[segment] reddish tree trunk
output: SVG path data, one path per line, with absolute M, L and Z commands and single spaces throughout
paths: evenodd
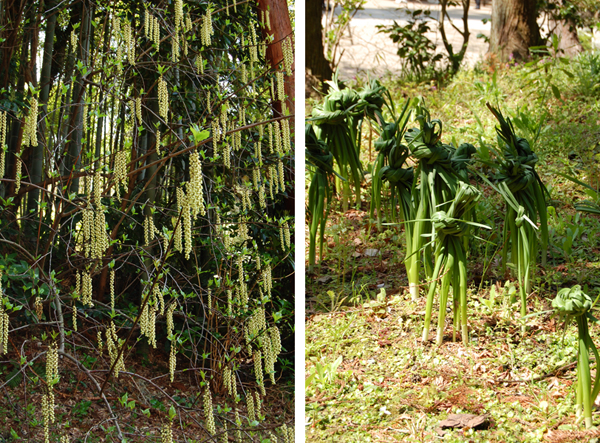
M 284 0 L 259 0 L 259 11 L 269 14 L 271 29 L 262 28 L 262 34 L 264 39 L 268 34 L 273 35 L 273 39 L 272 43 L 268 45 L 266 57 L 274 70 L 283 60 L 282 42 L 287 38 L 293 39 L 293 32 L 290 20 L 287 2 Z M 287 97 L 286 103 L 288 110 L 293 113 L 295 92 L 294 88 L 295 76 L 295 63 L 292 67 L 292 76 L 285 76 L 285 93 Z M 275 116 L 282 116 L 282 107 L 280 102 L 274 102 L 273 106 L 275 111 Z M 295 47 L 293 40 L 292 41 L 292 47 Z

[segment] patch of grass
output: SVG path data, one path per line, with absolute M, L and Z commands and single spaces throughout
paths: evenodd
M 381 229 L 368 219 L 369 175 L 363 185 L 363 205 L 343 213 L 335 199 L 326 232 L 327 251 L 313 275 L 307 277 L 306 370 L 306 441 L 383 442 L 542 442 L 588 441 L 600 435 L 598 431 L 584 431 L 575 414 L 577 332 L 573 326 L 566 329 L 552 314 L 551 302 L 559 288 L 580 284 L 595 298 L 600 288 L 600 216 L 575 212 L 574 203 L 588 198 L 581 188 L 555 173 L 559 171 L 591 184 L 600 177 L 600 106 L 594 88 L 585 88 L 567 75 L 589 68 L 590 61 L 575 59 L 570 66 L 549 65 L 554 74 L 551 78 L 529 66 L 503 66 L 491 61 L 461 72 L 445 87 L 385 80 L 396 103 L 422 95 L 430 112 L 444 123 L 444 142 L 475 144 L 479 156 L 490 155 L 485 146 L 496 146 L 495 119 L 485 107 L 486 100 L 516 121 L 516 132 L 535 141 L 534 149 L 540 160 L 536 168 L 550 192 L 548 265 L 532 274 L 532 291 L 527 299 L 526 334 L 520 333 L 518 283 L 500 268 L 504 204 L 491 188 L 479 184 L 484 196 L 477 206 L 478 221 L 493 228 L 477 234 L 485 240 L 470 239 L 468 265 L 469 286 L 468 307 L 471 335 L 469 347 L 452 341 L 451 316 L 446 322 L 443 345 L 437 347 L 420 341 L 425 310 L 424 286 L 417 302 L 410 299 L 404 266 L 403 227 L 389 224 L 390 216 L 383 212 Z M 453 413 L 485 414 L 491 424 L 487 430 L 449 430 L 440 438 L 437 424 Z M 369 172 L 369 130 L 364 130 L 361 160 Z M 599 326 L 590 325 L 591 336 L 597 343 Z M 388 208 L 389 192 L 383 191 L 382 208 Z M 475 163 L 483 174 L 489 173 L 483 165 Z M 377 298 L 382 287 L 386 292 L 383 300 Z M 558 89 L 558 98 L 550 87 L 550 83 Z M 583 80 L 593 82 L 593 72 Z M 329 293 L 334 293 L 335 302 L 332 306 Z M 373 256 L 367 250 L 378 250 Z

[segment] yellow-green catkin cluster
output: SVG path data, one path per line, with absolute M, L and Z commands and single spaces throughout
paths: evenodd
M 114 166 L 114 172 L 115 190 L 118 202 L 121 200 L 120 191 L 120 184 L 127 188 L 127 164 L 129 160 L 129 153 L 123 149 L 122 151 L 118 151 L 115 155 Z
M 93 307 L 94 305 L 92 299 L 92 278 L 89 272 L 83 272 L 81 275 L 81 303 L 89 307 Z
M 158 92 L 157 90 L 159 105 L 159 113 L 160 117 L 166 121 L 168 117 L 168 112 L 169 108 L 168 101 L 168 96 L 167 85 L 161 74 L 158 81 Z
M 190 160 L 190 168 L 189 172 L 190 176 L 190 180 L 187 184 L 187 195 L 190 202 L 191 217 L 196 218 L 198 214 L 205 216 L 206 214 L 203 192 L 202 173 L 202 167 L 198 151 L 194 150 L 190 155 L 189 162 Z
M 173 443 L 173 439 L 172 424 L 170 419 L 168 422 L 164 423 L 162 428 L 161 431 L 161 443 Z
M 142 98 L 143 97 L 139 96 L 135 98 L 135 109 L 138 125 L 142 125 L 143 122 L 142 117 Z
M 147 214 L 144 220 L 144 232 L 145 246 L 149 246 L 151 242 L 155 239 L 155 235 L 161 233 L 155 226 L 154 222 L 154 218 L 152 214 Z
M 174 229 L 173 236 L 174 236 L 173 241 L 173 246 L 175 251 L 181 252 L 183 249 L 183 238 L 182 231 L 181 222 L 178 223 L 178 217 L 172 217 L 172 224 Z M 179 191 L 179 188 L 176 189 Z
M 291 141 L 289 121 L 288 119 L 285 119 L 280 122 L 282 142 L 282 153 L 287 154 L 291 149 Z
M 31 97 L 29 112 L 25 119 L 25 123 L 23 133 L 23 140 L 22 144 L 24 147 L 31 146 L 38 146 L 37 133 L 37 125 L 38 103 L 37 97 Z M 19 192 L 21 184 L 22 162 L 18 155 L 15 160 L 16 164 L 15 185 L 15 193 Z
M 58 352 L 56 343 L 54 343 L 49 346 L 46 357 L 46 370 L 47 392 L 42 398 L 42 411 L 44 426 L 44 434 L 45 442 L 49 443 L 50 439 L 49 428 L 50 424 L 55 422 L 55 401 L 53 387 L 58 381 Z
M 71 32 L 70 37 L 71 48 L 73 52 L 76 52 L 77 46 L 79 39 L 77 33 L 77 32 L 74 28 Z
M 156 46 L 156 50 L 159 51 L 160 47 L 160 25 L 158 19 L 153 16 L 147 9 L 145 12 L 145 21 L 144 26 L 145 34 L 146 38 L 152 41 Z
M 293 66 L 294 58 L 292 38 L 291 36 L 287 36 L 282 43 L 282 47 L 284 68 L 287 76 L 291 76 L 293 72 Z
M 277 101 L 283 102 L 285 99 L 284 78 L 284 73 L 279 71 L 277 73 L 276 71 L 277 89 Z
M 170 382 L 172 383 L 174 380 L 174 375 L 176 368 L 176 352 L 175 339 L 171 340 L 171 346 L 170 353 L 169 364 Z
M 249 421 L 252 422 L 256 420 L 256 414 L 254 402 L 254 397 L 251 391 L 248 391 L 246 397 L 247 412 Z
M 3 298 L 2 279 L 2 272 L 0 269 L 0 355 L 6 354 L 8 350 L 8 337 L 9 317 L 7 313 L 4 308 Z
M 110 269 L 110 300 L 111 312 L 115 313 L 115 273 L 114 269 Z
M 261 174 L 258 165 L 253 166 L 252 176 L 252 180 L 253 190 L 258 191 L 260 186 L 261 180 Z
M 7 126 L 7 115 L 5 110 L 0 113 L 0 179 L 4 177 L 5 169 L 5 150 L 6 140 L 7 130 L 6 132 Z
M 174 329 L 173 316 L 174 310 L 176 309 L 176 305 L 173 301 L 169 306 L 167 310 L 167 336 L 171 343 L 170 356 L 169 361 L 170 381 L 173 382 L 176 365 L 176 340 L 173 334 Z
M 73 302 L 72 309 L 72 317 L 73 329 L 76 333 L 78 329 L 77 324 L 77 314 L 78 310 L 74 300 Z
M 283 162 L 281 159 L 278 161 L 277 168 L 277 174 L 279 181 L 279 188 L 281 192 L 285 192 L 285 179 Z
M 37 296 L 34 302 L 34 308 L 36 312 L 36 317 L 38 318 L 38 322 L 42 320 L 43 313 L 43 309 L 42 298 L 39 296 Z
M 203 59 L 201 53 L 198 53 L 195 60 L 195 65 L 197 74 L 204 74 L 204 68 Z
M 250 72 L 252 73 L 254 69 L 252 64 L 259 62 L 258 53 L 258 47 L 256 33 L 254 26 L 250 26 L 251 36 L 251 45 L 249 49 L 250 55 Z
M 268 297 L 271 298 L 272 288 L 273 286 L 272 281 L 272 277 L 271 266 L 269 265 L 265 265 L 262 270 L 261 275 L 261 282 L 260 282 L 262 287 L 261 289 L 265 291 Z
M 237 388 L 235 372 L 228 366 L 225 366 L 223 373 L 223 383 L 227 393 L 237 401 Z
M 136 43 L 133 35 L 133 31 L 128 22 L 124 22 L 123 27 L 123 31 L 126 48 L 126 52 L 127 60 L 131 66 L 135 65 L 135 47 Z
M 214 31 L 212 21 L 212 16 L 211 7 L 209 6 L 207 10 L 205 15 L 203 16 L 201 28 L 201 42 L 203 46 L 211 46 L 211 39 L 214 34 Z
M 256 380 L 257 384 L 261 391 L 262 395 L 266 395 L 264 384 L 264 376 L 262 362 L 262 354 L 260 350 L 254 350 L 253 355 L 254 368 Z
M 106 232 L 106 223 L 104 211 L 100 204 L 95 211 L 94 230 L 92 249 L 93 254 L 92 255 L 92 259 L 102 259 L 104 252 L 109 246 L 108 236 Z
M 101 259 L 105 251 L 109 245 L 108 236 L 106 232 L 106 223 L 105 216 L 101 201 L 102 191 L 102 178 L 99 170 L 94 177 L 94 203 L 97 210 L 93 211 L 88 207 L 83 209 L 81 235 L 80 237 L 85 256 L 94 259 Z
M 178 63 L 180 58 L 180 44 L 179 35 L 178 31 L 175 31 L 172 36 L 171 43 L 172 43 L 171 52 L 171 61 L 174 63 Z
M 117 73 L 120 74 L 122 73 L 123 43 L 122 45 L 120 36 L 121 32 L 121 23 L 119 18 L 115 14 L 112 17 L 112 27 L 114 34 L 114 39 L 116 42 L 116 65 Z
M 280 240 L 283 252 L 291 247 L 291 237 L 289 225 L 286 219 L 280 224 Z
M 279 329 L 275 326 L 268 329 L 268 333 L 262 337 L 262 342 L 265 353 L 265 371 L 270 377 L 272 384 L 276 384 L 274 366 L 281 351 L 281 341 Z
M 114 374 L 115 378 L 118 378 L 119 372 L 125 370 L 123 359 L 123 353 L 119 354 L 119 341 L 118 337 L 116 333 L 116 328 L 114 323 L 111 319 L 111 326 L 106 331 L 106 342 L 109 355 L 111 362 L 111 366 L 115 365 L 114 366 Z
M 161 316 L 165 314 L 165 303 L 163 293 L 158 282 L 152 286 L 152 298 L 151 296 L 152 305 L 155 306 L 155 310 L 159 311 Z
M 241 432 L 242 426 L 242 422 L 238 411 L 236 408 L 235 413 L 235 422 L 238 429 L 237 428 L 236 435 L 236 442 L 238 443 L 242 443 L 242 430 Z
M 156 321 L 156 312 L 155 307 L 150 305 L 150 303 L 145 303 L 142 310 L 139 321 L 140 325 L 140 335 L 147 337 L 149 344 L 156 348 L 156 335 L 155 331 Z
M 294 443 L 295 433 L 293 425 L 289 427 L 285 424 L 283 424 L 280 428 L 283 438 L 284 442 L 287 443 Z
M 103 345 L 102 334 L 100 329 L 98 329 L 97 334 L 97 338 L 98 350 L 100 354 L 102 353 L 103 349 Z
M 260 418 L 262 414 L 261 409 L 261 400 L 260 395 L 258 391 L 256 391 L 254 392 L 255 396 L 255 411 L 258 418 Z
M 210 435 L 216 435 L 216 429 L 213 412 L 212 400 L 212 396 L 210 390 L 210 388 L 207 384 L 203 397 L 203 402 L 205 418 L 206 427 Z
M 190 199 L 181 187 L 176 188 L 177 205 L 181 212 L 181 221 L 175 230 L 175 237 L 174 242 L 176 251 L 184 253 L 186 260 L 189 260 L 192 249 L 192 237 L 191 233 L 192 223 L 192 213 L 190 205 Z M 183 237 L 184 242 L 184 246 L 182 249 L 182 242 L 181 237 Z M 181 229 L 181 225 L 183 225 L 183 229 Z M 177 222 L 175 218 L 174 223 Z

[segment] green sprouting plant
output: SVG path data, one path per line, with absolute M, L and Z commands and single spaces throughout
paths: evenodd
M 600 54 L 586 51 L 579 54 L 574 58 L 571 68 L 573 75 L 575 92 L 583 95 L 587 97 L 592 96 L 597 96 L 600 91 Z
M 427 341 L 435 291 L 437 286 L 437 282 L 441 279 L 441 284 L 438 323 L 436 343 L 440 345 L 443 340 L 443 335 L 447 302 L 450 284 L 453 290 L 454 322 L 454 336 L 460 324 L 462 340 L 466 347 L 468 343 L 467 308 L 467 267 L 466 249 L 462 238 L 469 234 L 470 226 L 476 224 L 469 221 L 470 214 L 481 194 L 475 187 L 464 182 L 460 182 L 455 196 L 447 210 L 439 210 L 434 213 L 431 220 L 436 233 L 435 264 L 427 299 L 423 337 L 423 341 Z
M 591 297 L 584 292 L 578 284 L 570 288 L 564 288 L 558 291 L 556 298 L 552 301 L 552 307 L 562 316 L 566 317 L 565 328 L 572 317 L 577 321 L 579 346 L 578 350 L 577 380 L 576 409 L 579 417 L 582 409 L 586 428 L 592 428 L 592 414 L 594 402 L 600 391 L 600 377 L 597 371 L 593 383 L 590 370 L 589 351 L 591 350 L 595 357 L 597 366 L 600 362 L 600 356 L 589 334 L 588 321 L 597 321 L 590 312 L 600 297 L 593 301 Z
M 600 215 L 600 189 L 592 186 L 570 175 L 555 171 L 557 174 L 583 187 L 586 194 L 590 199 L 581 202 L 575 203 L 575 209 L 582 212 L 586 212 L 598 215 Z
M 506 242 L 507 234 L 510 234 L 512 249 L 512 259 L 517 269 L 517 276 L 519 283 L 519 290 L 521 301 L 521 318 L 523 319 L 527 314 L 527 295 L 530 291 L 530 280 L 532 264 L 532 260 L 534 260 L 537 241 L 537 237 L 535 233 L 537 227 L 534 221 L 527 215 L 525 207 L 519 203 L 505 182 L 500 182 L 499 187 L 499 191 L 507 204 L 507 213 L 505 218 L 504 237 Z M 522 326 L 523 333 L 525 330 L 525 323 Z
M 498 163 L 488 163 L 497 169 L 497 173 L 495 177 L 499 182 L 498 190 L 507 204 L 503 234 L 504 242 L 504 247 L 502 251 L 502 264 L 505 268 L 508 261 L 508 246 L 510 241 L 511 251 L 511 259 L 517 268 L 519 278 L 522 303 L 521 311 L 523 318 L 526 314 L 526 295 L 530 290 L 530 275 L 537 256 L 537 221 L 540 221 L 541 264 L 545 266 L 547 257 L 548 237 L 548 229 L 546 199 L 548 192 L 534 168 L 539 158 L 531 149 L 527 139 L 517 136 L 510 118 L 504 118 L 500 112 L 487 103 L 488 107 L 500 124 L 496 129 L 498 136 L 499 151 L 494 151 Z
M 419 10 L 411 11 L 405 8 L 404 12 L 409 16 L 408 23 L 402 26 L 395 21 L 392 26 L 376 25 L 380 33 L 388 34 L 394 43 L 398 44 L 398 48 L 397 53 L 400 58 L 403 69 L 407 74 L 416 76 L 417 79 L 423 79 L 434 74 L 436 69 L 436 64 L 442 60 L 443 55 L 439 53 L 436 54 L 436 46 L 427 35 L 431 31 L 429 18 L 431 11 L 427 10 Z
M 373 219 L 375 211 L 377 211 L 377 223 L 381 224 L 381 203 L 382 185 L 385 180 L 390 183 L 392 216 L 396 219 L 396 198 L 400 206 L 400 220 L 407 220 L 410 214 L 409 206 L 404 203 L 408 202 L 410 206 L 410 191 L 412 187 L 413 179 L 412 168 L 405 168 L 405 161 L 408 157 L 408 148 L 400 143 L 405 133 L 406 125 L 410 116 L 410 100 L 407 100 L 399 116 L 395 121 L 387 123 L 381 122 L 380 138 L 373 144 L 378 153 L 372 169 L 372 186 L 370 212 L 370 219 Z
M 410 290 L 413 300 L 417 298 L 418 292 L 421 257 L 421 251 L 426 276 L 432 277 L 434 261 L 432 247 L 436 238 L 436 233 L 432 226 L 431 221 L 434 213 L 438 210 L 440 205 L 449 204 L 454 199 L 458 184 L 467 177 L 466 167 L 475 149 L 471 144 L 462 144 L 457 150 L 452 144 L 445 144 L 441 143 L 442 123 L 439 119 L 432 120 L 428 110 L 418 104 L 416 113 L 420 128 L 410 128 L 405 135 L 405 140 L 412 155 L 418 162 L 411 192 L 412 202 L 410 220 L 413 226 L 411 231 L 407 231 L 413 238 L 407 238 L 407 253 L 406 264 Z M 428 236 L 430 241 L 425 242 Z
M 360 150 L 362 122 L 366 118 L 379 122 L 383 121 L 382 110 L 385 104 L 393 114 L 393 108 L 389 103 L 391 98 L 386 88 L 380 85 L 377 80 L 373 80 L 358 91 L 351 88 L 341 88 L 335 74 L 333 79 L 327 82 L 331 90 L 322 103 L 313 108 L 311 122 L 313 123 L 315 133 L 318 139 L 326 143 L 334 157 L 336 174 L 340 177 L 336 177 L 336 190 L 343 193 L 342 205 L 345 212 L 348 208 L 350 197 L 350 179 L 355 189 L 355 201 L 358 207 L 360 203 L 360 186 L 362 179 L 362 165 L 360 161 Z
M 337 359 L 331 362 L 326 362 L 324 357 L 318 360 L 314 356 L 309 359 L 313 361 L 314 365 L 309 372 L 309 376 L 306 380 L 306 386 L 310 386 L 317 382 L 323 384 L 331 383 L 337 377 L 337 370 L 344 358 L 340 355 Z
M 316 250 L 317 234 L 319 234 L 319 256 L 323 258 L 323 242 L 326 223 L 329 211 L 329 205 L 332 193 L 330 187 L 330 175 L 335 174 L 333 167 L 333 157 L 325 142 L 317 139 L 312 125 L 306 123 L 305 130 L 305 157 L 307 164 L 307 169 L 312 169 L 312 175 L 308 195 L 308 214 L 310 219 L 309 238 L 309 271 L 312 271 L 316 263 Z
M 572 260 L 573 258 L 572 253 L 575 242 L 582 233 L 583 229 L 580 223 L 580 213 L 576 213 L 574 217 L 569 214 L 563 214 L 559 215 L 553 206 L 548 206 L 548 212 L 555 221 L 556 229 L 549 227 L 551 236 L 553 235 L 552 243 L 556 248 L 561 250 L 566 260 Z
M 484 82 L 480 80 L 476 80 L 474 83 L 475 88 L 480 95 L 479 100 L 485 102 L 490 101 L 497 104 L 504 100 L 506 94 L 499 88 L 497 80 L 497 75 L 498 71 L 494 71 L 491 76 L 491 80 L 487 82 Z
M 362 178 L 362 167 L 356 142 L 349 128 L 349 122 L 350 114 L 360 99 L 356 91 L 349 88 L 340 91 L 336 77 L 330 83 L 333 90 L 325 98 L 322 104 L 318 105 L 313 108 L 311 121 L 314 125 L 314 129 L 317 139 L 324 141 L 333 155 L 335 162 L 335 169 L 341 179 L 336 181 L 336 187 L 338 192 L 343 188 L 343 208 L 347 211 L 350 198 L 349 180 L 351 179 L 355 188 L 356 200 L 360 202 L 360 185 Z

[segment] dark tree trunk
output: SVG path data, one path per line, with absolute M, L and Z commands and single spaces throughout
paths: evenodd
M 52 56 L 54 45 L 55 27 L 58 13 L 51 13 L 47 19 L 45 33 L 44 51 L 39 83 L 41 90 L 39 97 L 39 105 L 42 107 L 38 130 L 38 146 L 33 148 L 31 166 L 31 182 L 36 184 L 42 180 L 43 154 L 44 147 L 49 151 L 48 140 L 44 140 L 46 133 L 46 120 L 48 117 L 48 103 L 51 86 L 50 72 L 52 61 Z M 34 188 L 29 192 L 28 199 L 28 211 L 33 213 L 33 219 L 38 210 L 39 188 Z M 48 10 L 52 10 L 55 6 L 55 1 L 51 0 L 48 4 Z
M 332 75 L 332 71 L 329 63 L 324 56 L 324 50 L 322 38 L 322 0 L 307 0 L 305 6 L 306 11 L 305 36 L 305 61 L 307 70 L 310 70 L 312 75 L 316 76 L 319 80 L 323 81 L 331 79 Z
M 497 54 L 503 62 L 511 59 L 522 60 L 529 57 L 529 47 L 540 45 L 541 41 L 539 27 L 536 20 L 537 13 L 536 8 L 536 0 L 494 0 L 492 7 L 492 20 L 489 52 Z

